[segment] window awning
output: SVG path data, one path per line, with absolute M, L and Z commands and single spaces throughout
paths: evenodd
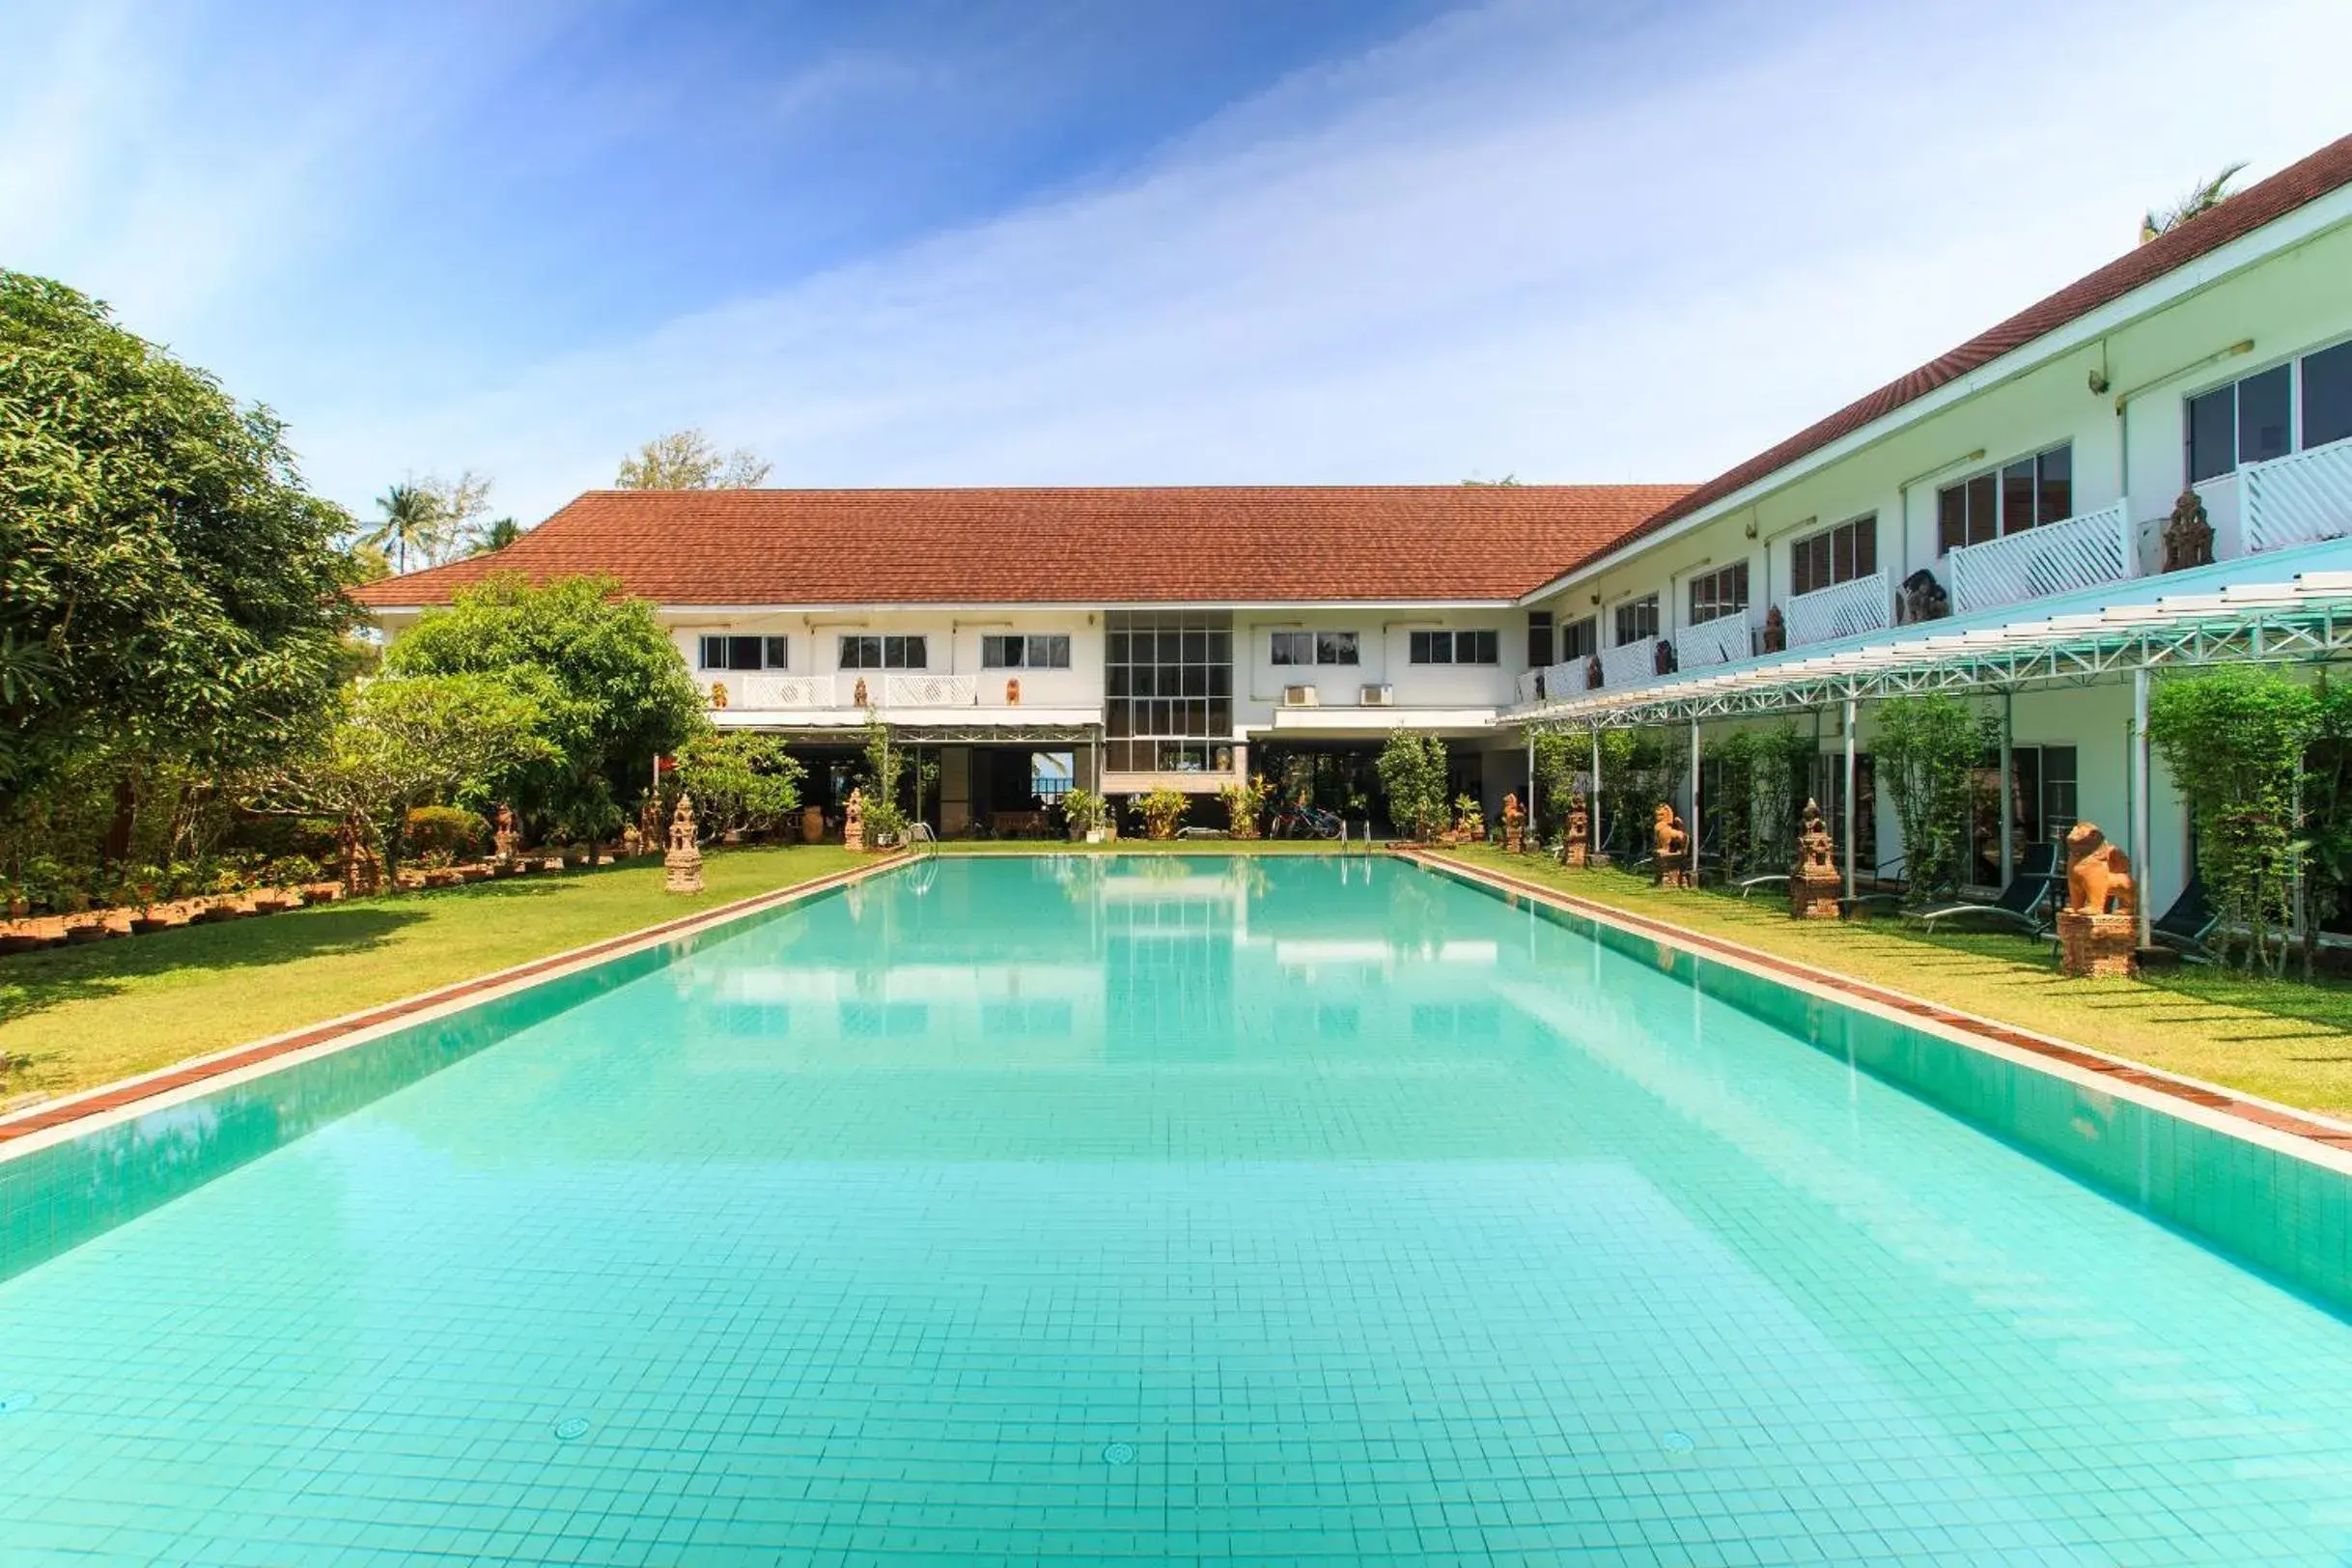
M 1591 691 L 1510 710 L 1500 719 L 1539 728 L 1572 729 L 1780 714 L 1919 691 L 1998 691 L 2055 685 L 2093 685 L 2144 665 L 2158 669 L 2251 662 L 2315 662 L 2352 658 L 2352 542 L 2338 541 L 2261 558 L 2242 559 L 1980 615 L 1965 622 L 1944 621 L 1687 673 L 1638 686 Z M 2087 608 L 2082 601 L 2100 598 L 2118 602 Z

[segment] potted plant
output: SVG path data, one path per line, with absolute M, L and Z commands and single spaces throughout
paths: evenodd
M 1148 837 L 1154 840 L 1171 840 L 1176 837 L 1190 804 L 1188 797 L 1180 791 L 1163 787 L 1135 798 L 1131 803 L 1134 813 L 1141 818 Z
M 1100 844 L 1104 838 L 1104 826 L 1108 814 L 1107 802 L 1102 795 L 1075 788 L 1063 795 L 1061 802 L 1070 840 Z
M 1456 844 L 1474 844 L 1483 842 L 1486 837 L 1482 809 L 1477 799 L 1467 794 L 1459 795 L 1454 802 L 1455 818 L 1452 840 Z
M 1254 840 L 1260 836 L 1260 820 L 1273 786 L 1263 774 L 1256 774 L 1246 779 L 1223 786 L 1218 794 L 1228 809 L 1230 837 L 1241 840 Z

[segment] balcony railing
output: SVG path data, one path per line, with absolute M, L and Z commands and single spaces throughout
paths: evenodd
M 889 707 L 959 707 L 975 705 L 977 698 L 978 685 L 975 677 L 955 675 L 910 672 L 885 676 L 882 705 Z
M 1744 610 L 1721 616 L 1681 630 L 1675 636 L 1678 667 L 1683 669 L 1740 661 L 1751 657 L 1752 641 L 1748 617 Z
M 2130 575 L 2136 560 L 2122 502 L 2100 511 L 1950 550 L 1946 558 L 1954 611 L 1963 614 L 2118 581 Z
M 758 711 L 832 707 L 832 677 L 752 673 L 713 674 L 710 685 L 727 689 L 730 707 Z
M 1781 606 L 1788 643 L 1797 646 L 1865 633 L 1887 628 L 1891 622 L 1891 601 L 1886 574 L 1875 573 L 1787 599 Z
M 1581 657 L 1522 673 L 1518 677 L 1519 697 L 1524 702 L 1559 699 L 1581 694 L 1585 690 L 1588 667 L 1586 658 Z
M 915 672 L 846 671 L 823 675 L 791 675 L 749 672 L 710 672 L 705 683 L 714 708 L 716 690 L 723 687 L 727 695 L 725 707 L 759 712 L 871 706 L 883 709 L 920 707 L 971 707 L 979 704 L 980 683 L 975 676 Z M 857 690 L 861 685 L 865 689 L 862 704 Z M 1003 686 L 994 688 L 1000 697 Z
M 1659 639 L 1653 635 L 1603 650 L 1599 656 L 1605 687 L 1614 689 L 1640 685 L 1656 678 L 1656 650 Z
M 2352 535 L 2352 437 L 2277 459 L 2246 464 L 2240 471 L 2243 537 L 2249 553 Z

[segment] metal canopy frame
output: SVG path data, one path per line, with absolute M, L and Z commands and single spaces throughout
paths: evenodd
M 2129 676 L 2133 671 L 2254 662 L 2325 662 L 2352 659 L 2352 574 L 2329 573 L 2323 580 L 2250 589 L 1954 634 L 1922 636 L 1614 693 L 1605 689 L 1498 716 L 1500 722 L 1575 732 L 1597 726 L 1639 726 L 1805 712 L 1916 692 L 2009 691 L 2035 686 L 2089 686 Z

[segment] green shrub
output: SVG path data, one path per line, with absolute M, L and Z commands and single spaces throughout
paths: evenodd
M 1387 800 L 1390 822 L 1398 830 L 1427 842 L 1442 829 L 1446 817 L 1445 792 L 1447 766 L 1446 748 L 1440 739 L 1398 729 L 1390 734 L 1375 766 Z
M 1189 798 L 1182 792 L 1171 788 L 1162 788 L 1136 798 L 1132 806 L 1145 826 L 1147 837 L 1156 840 L 1174 839 L 1190 807 Z
M 479 853 L 490 843 L 490 824 L 479 814 L 459 808 L 434 806 L 411 809 L 406 818 L 407 842 L 418 856 L 437 854 L 455 858 Z

